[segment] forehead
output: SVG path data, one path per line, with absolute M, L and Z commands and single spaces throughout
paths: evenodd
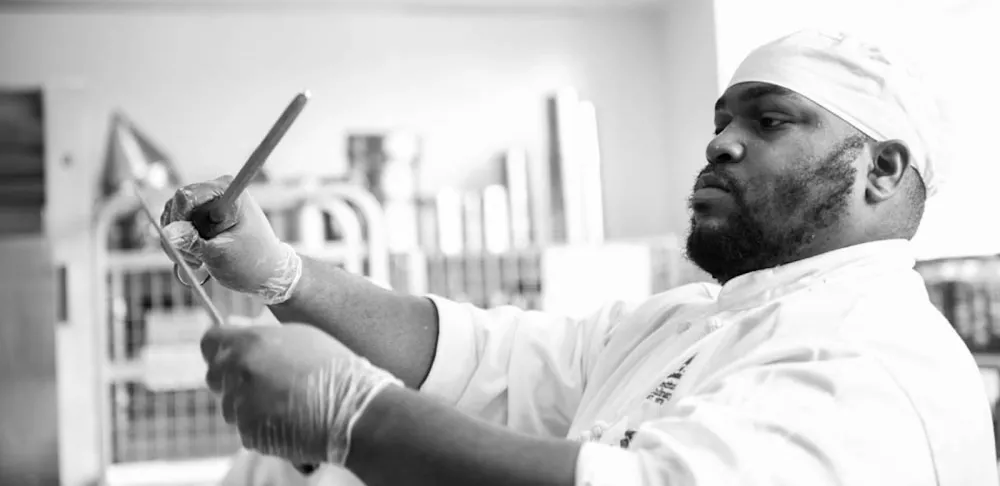
M 730 109 L 736 106 L 769 98 L 778 99 L 799 105 L 804 108 L 820 108 L 815 103 L 796 92 L 778 85 L 760 82 L 745 82 L 730 86 L 715 104 L 715 111 Z

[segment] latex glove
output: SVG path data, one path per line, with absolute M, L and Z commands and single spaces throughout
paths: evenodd
M 229 175 L 210 181 L 188 185 L 176 191 L 172 199 L 167 202 L 161 215 L 161 223 L 169 239 L 194 269 L 204 265 L 210 275 L 227 288 L 240 292 L 260 296 L 268 305 L 281 303 L 289 299 L 301 276 L 302 260 L 291 247 L 278 239 L 261 209 L 245 191 L 236 202 L 236 224 L 228 230 L 209 240 L 202 239 L 190 221 L 191 210 L 221 196 L 233 179 Z
M 223 415 L 227 423 L 236 425 L 245 448 L 286 459 L 296 464 L 330 463 L 343 465 L 349 452 L 353 427 L 372 399 L 388 385 L 403 385 L 398 379 L 353 353 L 329 335 L 309 326 L 290 324 L 281 327 L 215 328 L 206 333 L 201 343 L 203 356 L 209 367 L 207 381 L 210 389 L 221 395 Z

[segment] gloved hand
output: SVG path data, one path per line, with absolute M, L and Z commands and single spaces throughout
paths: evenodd
M 172 199 L 167 202 L 161 217 L 161 223 L 170 241 L 179 251 L 192 268 L 199 268 L 203 263 L 209 274 L 224 286 L 232 290 L 260 296 L 268 305 L 282 303 L 288 299 L 301 276 L 302 261 L 292 248 L 278 239 L 261 209 L 249 195 L 243 192 L 236 202 L 236 224 L 228 230 L 209 240 L 202 239 L 190 220 L 192 210 L 221 196 L 232 180 L 228 175 L 211 181 L 189 185 L 177 190 Z
M 244 447 L 261 453 L 280 457 L 297 464 L 331 463 L 343 466 L 349 453 L 352 429 L 372 399 L 388 385 L 403 385 L 398 379 L 353 353 L 329 335 L 309 326 L 288 324 L 280 327 L 214 328 L 206 333 L 201 343 L 203 356 L 209 367 L 207 382 L 211 390 L 222 395 L 222 412 L 227 423 L 236 424 Z

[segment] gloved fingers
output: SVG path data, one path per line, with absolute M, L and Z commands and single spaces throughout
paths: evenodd
M 237 389 L 224 394 L 221 405 L 222 409 L 222 412 L 225 423 L 232 425 L 236 424 L 237 416 L 238 411 L 243 400 L 242 395 Z
M 202 351 L 203 357 L 207 354 L 211 354 L 211 359 L 205 358 L 206 362 L 209 366 L 206 375 L 206 383 L 208 387 L 213 393 L 220 394 L 228 392 L 233 389 L 232 385 L 238 380 L 232 377 L 235 365 L 230 358 L 233 354 L 231 350 L 225 347 L 219 347 L 213 350 L 211 349 L 206 350 L 206 347 L 211 345 L 205 345 L 203 340 L 203 346 Z
M 236 423 L 241 402 L 244 395 L 243 387 L 249 380 L 249 374 L 245 368 L 243 359 L 246 349 L 245 344 L 249 342 L 248 333 L 238 329 L 228 332 L 228 328 L 223 327 L 210 329 L 203 338 L 201 344 L 202 355 L 208 365 L 208 370 L 206 374 L 206 384 L 211 391 L 221 395 L 221 409 L 225 422 L 229 424 Z
M 205 248 L 205 241 L 201 239 L 193 224 L 187 221 L 176 221 L 166 225 L 163 229 L 168 241 L 178 252 L 187 264 L 193 268 L 197 268 L 202 265 Z M 165 243 L 161 240 L 161 246 L 168 255 L 170 254 L 165 247 Z
M 174 213 L 173 204 L 174 206 L 174 197 L 177 197 L 175 192 L 175 196 L 167 200 L 161 213 L 160 218 L 160 226 L 166 226 L 172 222 L 172 217 Z
M 217 394 L 221 393 L 223 386 L 223 372 L 220 367 L 212 366 L 210 365 L 205 377 L 205 382 L 210 391 Z
M 236 424 L 243 448 L 254 450 L 268 455 L 268 449 L 261 439 L 261 428 L 262 422 L 252 415 L 251 407 L 239 407 L 235 412 Z
M 166 225 L 176 221 L 184 221 L 189 220 L 192 210 L 222 195 L 234 178 L 230 176 L 223 176 L 209 181 L 188 185 L 177 190 L 171 200 L 167 202 L 161 215 L 161 225 Z
M 221 405 L 223 418 L 225 423 L 231 425 L 235 424 L 235 401 L 238 395 L 232 394 L 223 395 Z
M 261 418 L 248 411 L 249 407 L 237 407 L 237 427 L 244 447 L 268 455 L 280 457 L 290 461 L 294 464 L 311 462 L 304 449 L 309 447 L 308 442 L 313 438 L 311 434 L 295 434 L 289 427 L 287 421 L 276 418 Z
M 209 367 L 209 374 L 221 390 L 222 376 L 227 373 L 236 372 L 245 373 L 244 362 L 245 355 L 251 346 L 257 341 L 259 330 L 253 327 L 244 328 L 228 326 L 210 328 L 203 336 L 200 342 L 200 349 L 204 360 Z

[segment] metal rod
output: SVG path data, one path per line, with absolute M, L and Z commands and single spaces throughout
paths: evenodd
M 283 137 L 303 109 L 310 96 L 308 89 L 296 95 L 275 123 L 257 148 L 253 152 L 220 198 L 218 207 L 229 208 L 246 188 L 257 174 L 273 150 Z

